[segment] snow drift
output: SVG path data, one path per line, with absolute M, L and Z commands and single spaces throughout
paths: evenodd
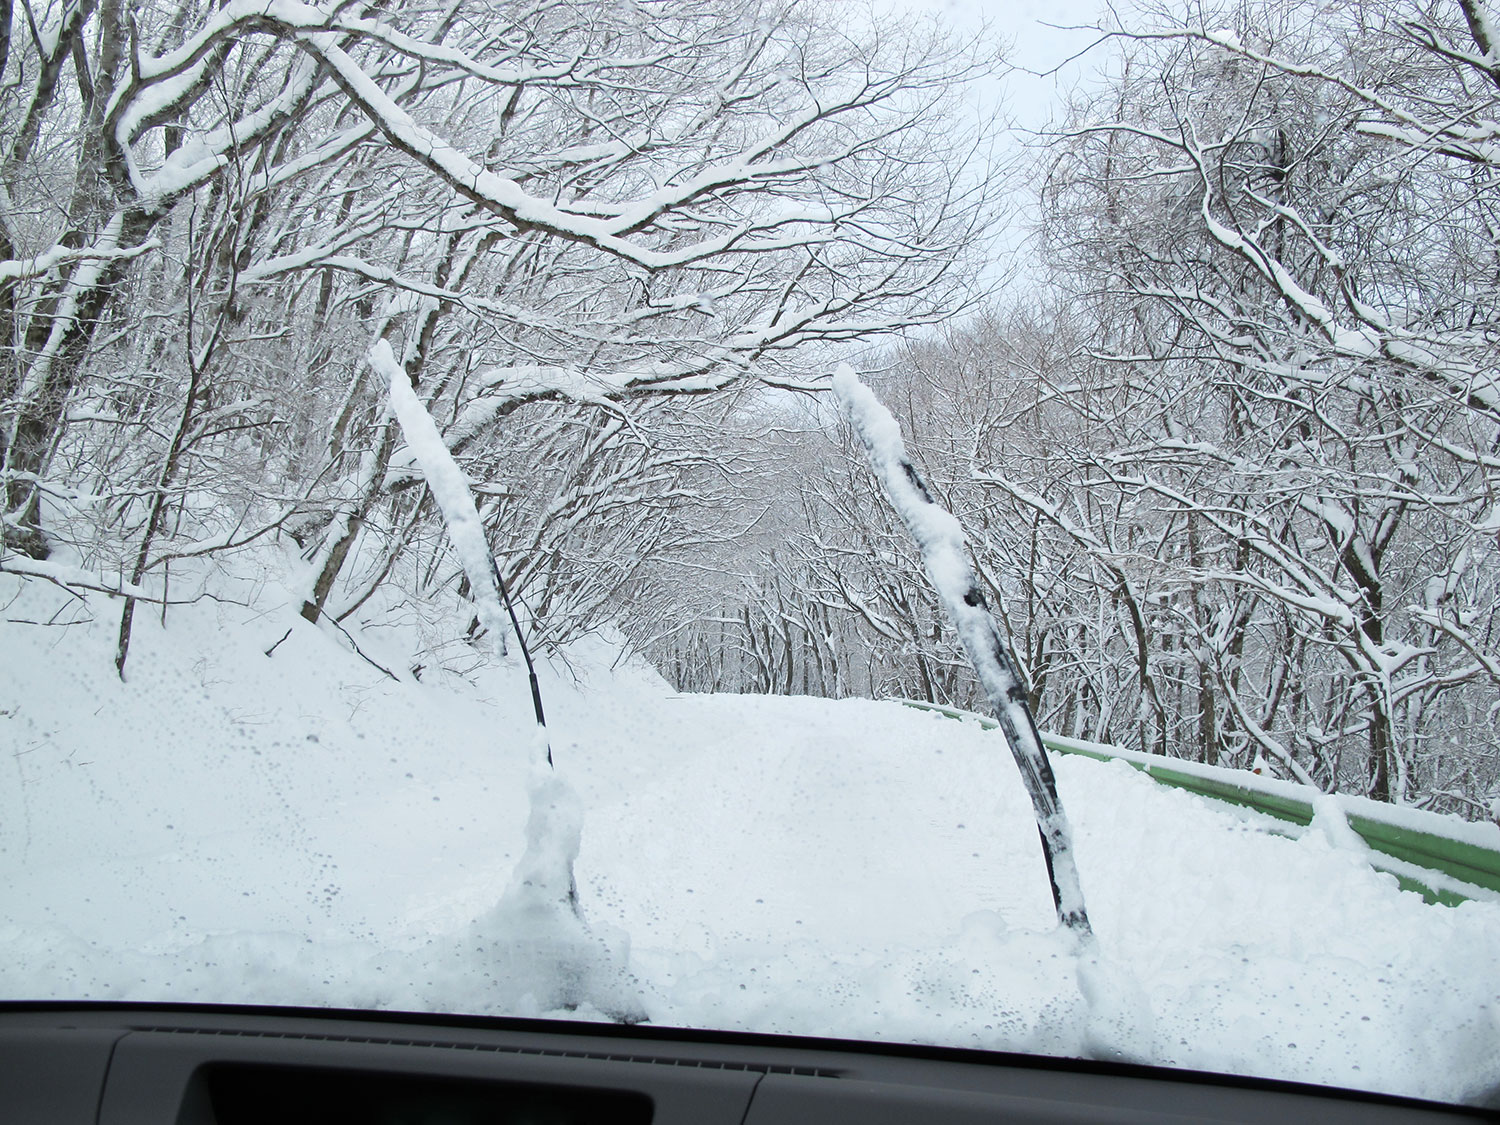
M 420 681 L 408 670 L 442 622 L 431 606 L 373 605 L 349 636 L 398 679 L 384 677 L 341 636 L 300 619 L 296 600 L 262 575 L 204 563 L 197 582 L 216 596 L 137 621 L 131 684 L 120 684 L 110 664 L 117 607 L 101 594 L 81 600 L 40 579 L 0 573 L 0 770 L 0 996 L 280 1003 L 497 1013 L 643 1017 L 664 1024 L 916 1041 L 1063 1054 L 1097 1054 L 1453 1099 L 1476 1098 L 1500 1085 L 1500 905 L 1428 906 L 1321 832 L 1283 839 L 1256 815 L 1159 787 L 1120 762 L 1056 761 L 1101 951 L 1129 975 L 1083 973 L 1055 921 L 1034 824 L 1015 766 L 992 733 L 887 702 L 681 695 L 604 640 L 577 646 L 544 677 L 558 767 L 582 805 L 576 868 L 585 934 L 572 943 L 528 944 L 528 920 L 505 903 L 526 847 L 533 721 L 524 673 L 493 662 L 461 676 L 426 657 Z

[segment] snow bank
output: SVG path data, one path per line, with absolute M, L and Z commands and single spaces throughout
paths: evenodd
M 1300 803 L 1321 801 L 1329 807 L 1329 813 L 1344 819 L 1355 816 L 1420 833 L 1436 832 L 1448 838 L 1491 850 L 1500 849 L 1500 823 L 1465 821 L 1457 816 L 1390 804 L 1351 794 L 1321 794 L 1315 789 L 1301 783 L 1200 762 L 1163 756 L 1076 738 L 1048 735 L 1047 742 L 1091 754 L 1100 754 L 1142 766 L 1168 768 L 1178 773 L 1238 787 Z
M 577 897 L 589 934 L 537 947 L 510 888 L 525 886 L 532 713 L 524 675 L 492 664 L 459 678 L 429 654 L 430 631 L 463 622 L 386 605 L 350 631 L 367 653 L 404 676 L 396 683 L 350 653 L 344 639 L 308 625 L 262 574 L 211 576 L 222 598 L 137 621 L 131 685 L 112 676 L 114 606 L 101 594 L 79 604 L 40 580 L 0 574 L 0 996 L 237 1001 L 577 1016 L 644 1015 L 659 1023 L 903 1040 L 1144 1060 L 1458 1099 L 1500 1086 L 1500 906 L 1431 907 L 1316 831 L 1294 840 L 1266 833 L 1260 816 L 1159 786 L 1127 766 L 1067 757 L 1056 764 L 1102 961 L 1081 967 L 1055 923 L 1030 808 L 1014 767 L 981 729 L 886 702 L 673 695 L 661 679 L 600 641 L 570 651 L 571 670 L 543 671 L 554 745 L 587 814 L 577 849 Z M 530 905 L 559 904 L 567 889 L 545 884 Z M 404 674 L 422 651 L 422 683 Z M 544 815 L 577 816 L 541 801 Z

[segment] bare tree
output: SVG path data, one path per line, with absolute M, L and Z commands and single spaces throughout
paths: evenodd
M 243 468 L 241 487 L 260 529 L 287 524 L 314 563 L 304 613 L 347 615 L 394 573 L 411 543 L 432 543 L 432 519 L 363 356 L 386 339 L 457 454 L 485 489 L 496 550 L 533 609 L 563 636 L 596 618 L 643 574 L 642 561 L 690 539 L 672 513 L 703 501 L 713 470 L 705 446 L 686 443 L 692 411 L 646 406 L 649 399 L 706 401 L 746 384 L 797 386 L 805 349 L 942 320 L 971 300 L 972 257 L 996 209 L 983 141 L 942 118 L 966 81 L 995 67 L 994 56 L 928 30 L 832 27 L 828 11 L 767 0 L 712 7 L 670 1 L 642 8 L 517 0 L 484 7 L 406 5 L 396 14 L 311 5 L 105 3 L 46 7 L 35 35 L 8 52 L 16 96 L 5 102 L 3 305 L 8 350 L 0 381 L 0 450 L 7 548 L 43 557 L 61 532 L 102 517 L 70 505 L 75 473 L 113 449 L 111 490 L 162 497 L 173 478 L 186 494 L 202 465 L 133 460 L 119 439 L 124 425 L 174 432 L 172 394 L 142 393 L 177 350 L 169 332 L 143 351 L 138 323 L 166 324 L 186 278 L 223 320 L 220 342 L 189 388 L 194 411 L 250 410 L 255 431 L 200 442 Z M 84 546 L 147 576 L 185 544 L 164 542 L 157 519 L 124 534 L 104 529 Z M 185 215 L 197 215 L 198 241 L 185 247 Z
M 1054 254 L 1099 323 L 1086 383 L 1068 396 L 1083 417 L 1107 391 L 1117 411 L 1111 445 L 1073 455 L 1079 485 L 1114 496 L 1163 532 L 1158 549 L 1130 551 L 1132 568 L 1157 585 L 1202 674 L 1200 728 L 1221 743 L 1236 732 L 1295 774 L 1401 801 L 1448 789 L 1455 763 L 1429 751 L 1435 735 L 1499 685 L 1488 622 L 1494 611 L 1491 448 L 1500 418 L 1489 374 L 1496 348 L 1492 157 L 1474 140 L 1490 128 L 1495 88 L 1475 33 L 1477 8 L 1357 10 L 1317 21 L 1295 3 L 1234 6 L 1115 34 L 1123 59 L 1114 91 L 1085 107 L 1055 154 L 1047 186 Z M 1066 522 L 1068 514 L 998 474 L 993 478 L 1100 558 L 1121 556 L 1118 521 Z M 1493 762 L 1470 783 L 1493 785 Z M 1356 769 L 1344 750 L 1363 744 Z

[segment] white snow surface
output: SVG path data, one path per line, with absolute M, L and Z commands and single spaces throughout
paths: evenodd
M 173 592 L 209 586 L 218 598 L 136 615 L 130 684 L 118 682 L 111 661 L 119 604 L 100 592 L 78 600 L 41 578 L 0 575 L 0 996 L 296 1004 L 518 1014 L 645 1015 L 652 1022 L 1132 1059 L 1452 1099 L 1482 1098 L 1500 1086 L 1500 905 L 1429 906 L 1322 831 L 1283 839 L 1258 815 L 1157 785 L 1126 765 L 1064 756 L 1055 762 L 1101 956 L 1081 964 L 1069 935 L 1057 931 L 1027 796 L 999 734 L 889 702 L 680 694 L 605 639 L 578 645 L 542 677 L 561 786 L 538 810 L 582 825 L 576 870 L 584 926 L 570 936 L 513 909 L 527 831 L 533 721 L 524 671 L 465 649 L 462 677 L 429 654 L 433 637 L 460 633 L 460 612 L 393 601 L 345 624 L 367 655 L 403 675 L 397 683 L 297 614 L 298 601 L 265 571 L 204 562 L 196 575 L 174 575 Z M 426 647 L 421 682 L 406 671 Z

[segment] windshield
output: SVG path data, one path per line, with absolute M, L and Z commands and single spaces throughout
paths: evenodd
M 1477 1103 L 1500 1092 L 1500 323 L 1500 11 L 1486 0 L 1339 6 L 1272 0 L 1221 5 L 856 6 L 785 0 L 465 0 L 356 7 L 285 0 L 0 0 L 0 489 L 0 998 L 220 1002 L 571 1018 L 933 1044 L 1193 1068 Z

